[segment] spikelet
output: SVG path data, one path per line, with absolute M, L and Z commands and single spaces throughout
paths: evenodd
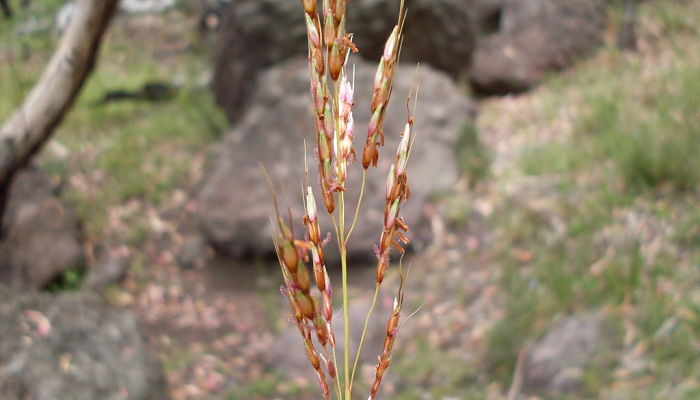
M 320 343 L 324 346 L 329 342 L 332 348 L 335 346 L 335 337 L 332 325 L 332 290 L 329 276 L 326 269 L 323 245 L 326 244 L 321 240 L 320 229 L 318 223 L 317 209 L 312 189 L 309 185 L 306 194 L 306 215 L 304 219 L 309 239 L 309 244 L 314 272 L 314 276 L 317 287 L 321 293 L 322 299 L 321 305 L 322 315 L 318 316 L 314 322 Z
M 273 183 L 266 170 L 262 168 L 263 173 L 270 187 L 275 211 L 276 233 L 272 236 L 284 280 L 284 284 L 280 290 L 283 295 L 288 299 L 293 315 L 293 321 L 297 327 L 302 337 L 309 361 L 316 372 L 324 399 L 330 399 L 330 391 L 320 361 L 319 356 L 312 341 L 310 327 L 314 327 L 317 332 L 318 338 L 323 347 L 329 340 L 325 327 L 319 330 L 317 321 L 322 320 L 322 315 L 318 312 L 316 302 L 310 292 L 310 283 L 306 263 L 308 259 L 307 253 L 309 248 L 308 242 L 295 239 L 291 223 L 288 225 L 280 215 L 276 194 Z
M 338 124 L 337 138 L 335 138 L 334 146 L 336 167 L 336 179 L 335 183 L 337 191 L 345 190 L 345 184 L 347 180 L 347 167 L 355 160 L 355 151 L 352 144 L 354 133 L 354 120 L 352 112 L 352 108 L 354 104 L 354 89 L 347 78 L 347 74 L 343 73 L 340 78 L 339 87 L 339 99 L 337 120 Z
M 328 340 L 325 329 L 318 330 L 317 321 L 322 317 L 317 311 L 314 299 L 311 295 L 307 268 L 301 255 L 304 251 L 304 242 L 294 240 L 292 231 L 278 215 L 277 217 L 278 231 L 275 241 L 278 257 L 282 270 L 285 284 L 281 290 L 289 302 L 293 313 L 294 321 L 302 337 L 308 358 L 317 375 L 324 399 L 330 399 L 330 393 L 324 372 L 321 367 L 319 356 L 312 341 L 309 325 L 314 326 L 320 343 L 324 345 Z M 297 256 L 293 257 L 288 254 L 286 260 L 282 252 L 291 247 L 297 252 Z M 296 257 L 296 267 L 290 268 L 291 263 Z
M 398 61 L 402 39 L 402 30 L 405 17 L 405 12 L 402 6 L 398 23 L 394 27 L 390 35 L 385 44 L 384 50 L 375 75 L 373 89 L 373 95 L 370 108 L 371 118 L 368 128 L 366 141 L 363 149 L 362 160 L 363 168 L 366 169 L 371 165 L 376 167 L 378 159 L 378 147 L 384 146 L 384 134 L 382 128 L 386 107 L 389 101 L 392 91 L 396 65 Z
M 383 377 L 389 366 L 391 361 L 391 353 L 395 342 L 399 327 L 400 315 L 404 297 L 403 288 L 403 275 L 402 277 L 398 295 L 394 300 L 392 312 L 388 320 L 386 330 L 386 334 L 383 345 L 383 350 L 379 358 L 377 366 L 375 368 L 375 378 L 372 384 L 370 392 L 369 400 L 374 400 L 378 391 L 380 385 L 382 381 Z
M 317 151 L 319 166 L 319 179 L 325 206 L 330 214 L 335 210 L 335 203 L 332 191 L 332 160 L 331 143 L 333 136 L 333 123 L 327 83 L 323 48 L 326 41 L 325 33 L 322 29 L 315 5 L 311 5 L 309 1 L 302 0 L 305 12 L 305 19 L 308 43 L 308 57 L 310 81 L 310 89 L 314 106 L 314 125 L 316 129 Z
M 376 283 L 381 285 L 389 262 L 389 256 L 392 246 L 403 253 L 401 243 L 407 244 L 408 240 L 403 233 L 409 230 L 408 226 L 399 215 L 401 204 L 411 196 L 407 181 L 407 165 L 413 140 L 413 117 L 409 117 L 403 131 L 395 160 L 391 167 L 387 178 L 385 211 L 384 216 L 384 224 L 381 235 L 379 245 L 376 250 L 378 261 L 376 275 Z

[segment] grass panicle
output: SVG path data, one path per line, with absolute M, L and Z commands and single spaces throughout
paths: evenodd
M 368 165 L 376 166 L 379 154 L 378 147 L 384 144 L 382 123 L 391 93 L 395 70 L 399 57 L 405 11 L 401 0 L 398 22 L 387 39 L 374 82 L 371 111 L 372 115 L 362 159 L 363 170 L 360 194 L 351 226 L 347 229 L 345 222 L 345 193 L 349 166 L 355 161 L 356 153 L 353 147 L 354 123 L 353 113 L 354 99 L 354 71 L 351 81 L 347 72 L 349 53 L 359 51 L 352 41 L 353 35 L 345 31 L 347 0 L 324 0 L 320 11 L 315 0 L 301 0 L 308 39 L 308 65 L 316 143 L 315 155 L 318 162 L 318 182 L 325 209 L 331 217 L 340 254 L 342 277 L 342 291 L 344 330 L 342 369 L 340 369 L 333 326 L 333 300 L 331 283 L 327 270 L 324 246 L 331 238 L 322 239 L 314 190 L 307 182 L 304 193 L 306 240 L 296 239 L 292 230 L 292 220 L 286 221 L 280 217 L 274 186 L 273 191 L 277 232 L 274 239 L 285 283 L 282 292 L 287 297 L 310 362 L 317 375 L 324 399 L 331 398 L 327 377 L 334 381 L 337 400 L 351 400 L 353 380 L 368 322 L 389 264 L 390 247 L 395 247 L 403 254 L 402 244 L 409 243 L 406 234 L 408 227 L 399 214 L 401 203 L 409 197 L 406 169 L 413 140 L 413 115 L 409 116 L 395 160 L 388 175 L 385 210 L 379 244 L 376 248 L 378 259 L 376 288 L 372 306 L 367 315 L 362 335 L 352 368 L 349 339 L 347 244 L 360 212 Z M 403 275 L 399 291 L 387 327 L 387 333 L 371 392 L 374 399 L 391 359 L 391 351 L 395 341 L 403 296 Z M 313 279 L 320 294 L 319 301 L 312 293 L 308 265 L 312 263 Z M 319 347 L 312 340 L 314 331 Z

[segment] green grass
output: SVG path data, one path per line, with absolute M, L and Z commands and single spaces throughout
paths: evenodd
M 611 87 L 606 93 L 596 94 L 589 98 L 590 110 L 579 120 L 581 134 L 590 136 L 599 155 L 612 159 L 615 163 L 621 176 L 629 187 L 639 189 L 656 188 L 667 185 L 679 190 L 693 190 L 700 182 L 700 161 L 696 151 L 700 146 L 700 96 L 700 66 L 680 61 L 651 82 L 645 82 L 641 76 L 638 85 L 643 88 L 641 95 L 635 91 L 626 92 L 624 87 Z
M 273 376 L 261 379 L 242 385 L 228 394 L 227 400 L 265 400 L 273 398 L 297 398 L 303 395 L 308 396 L 312 396 L 317 393 L 318 389 L 314 387 L 312 389 L 287 382 L 283 374 L 276 374 Z
M 700 184 L 700 85 L 699 32 L 700 3 L 688 1 L 643 3 L 640 12 L 649 30 L 640 33 L 647 46 L 654 46 L 652 61 L 637 54 L 621 54 L 612 46 L 602 49 L 594 61 L 584 63 L 574 72 L 553 78 L 540 89 L 544 118 L 556 119 L 560 105 L 575 106 L 571 117 L 572 132 L 553 141 L 534 145 L 523 152 L 519 167 L 525 175 L 557 175 L 564 183 L 556 194 L 558 206 L 547 213 L 557 214 L 566 230 L 562 236 L 553 235 L 553 228 L 545 217 L 518 204 L 496 211 L 490 222 L 501 233 L 495 262 L 501 266 L 501 284 L 506 295 L 506 315 L 489 334 L 488 348 L 484 357 L 490 374 L 505 386 L 510 382 L 517 356 L 524 344 L 537 339 L 556 317 L 590 309 L 624 310 L 637 331 L 637 343 L 644 346 L 644 358 L 652 366 L 637 377 L 647 382 L 633 387 L 619 386 L 624 398 L 694 399 L 699 392 L 692 382 L 700 368 L 697 356 L 700 340 L 700 246 L 700 210 L 696 199 Z M 668 227 L 653 234 L 660 242 L 658 251 L 648 258 L 649 243 L 642 242 L 646 226 L 638 228 L 621 223 L 650 213 Z M 606 363 L 586 371 L 587 394 L 594 397 L 615 378 Z M 533 258 L 525 262 L 513 256 L 513 248 L 530 252 Z
M 79 97 L 54 136 L 70 153 L 67 159 L 55 158 L 45 152 L 37 158 L 44 170 L 65 180 L 80 174 L 93 183 L 87 190 L 68 186 L 64 194 L 77 210 L 89 235 L 101 235 L 106 226 L 108 208 L 135 199 L 158 206 L 175 189 L 192 185 L 192 176 L 197 174 L 195 159 L 206 153 L 208 146 L 228 125 L 223 115 L 214 104 L 209 88 L 199 84 L 200 78 L 208 68 L 208 56 L 196 51 L 196 44 L 176 55 L 163 55 L 162 45 L 168 33 L 152 29 L 143 38 L 116 21 L 107 36 L 95 70 L 88 80 Z M 19 38 L 13 37 L 13 26 L 23 22 L 19 19 L 0 31 L 2 51 L 10 55 L 11 62 L 0 64 L 0 121 L 8 116 L 20 103 L 40 74 L 58 40 L 50 31 L 41 31 Z M 159 102 L 129 101 L 98 104 L 108 90 L 139 90 L 146 82 L 159 81 L 180 86 L 173 100 Z M 32 14 L 40 19 L 53 14 L 61 2 L 53 1 L 42 6 L 33 6 Z M 170 15 L 172 26 L 185 25 L 184 16 L 173 11 Z M 194 39 L 178 31 L 174 31 L 185 41 Z M 21 56 L 23 52 L 29 54 L 28 59 Z
M 642 9 L 642 15 L 652 19 L 661 30 L 661 36 L 666 35 L 664 44 L 658 44 L 664 60 L 653 66 L 641 58 L 620 54 L 614 46 L 604 49 L 596 61 L 585 64 L 574 74 L 553 78 L 549 85 L 552 92 L 545 101 L 555 110 L 560 104 L 569 104 L 573 88 L 577 88 L 575 101 L 578 106 L 573 117 L 574 136 L 526 149 L 520 163 L 523 171 L 527 175 L 563 174 L 604 169 L 604 173 L 618 175 L 630 190 L 654 190 L 667 187 L 680 191 L 695 190 L 700 184 L 700 158 L 696 156 L 696 150 L 700 145 L 700 96 L 700 60 L 691 54 L 700 47 L 697 40 L 687 36 L 696 33 L 696 24 L 691 22 L 700 16 L 700 8 L 695 2 L 655 2 Z
M 398 392 L 391 397 L 398 400 L 413 400 L 429 398 L 434 399 L 439 399 L 457 396 L 461 399 L 479 399 L 484 398 L 485 392 L 478 381 L 479 371 L 473 366 L 465 365 L 458 355 L 448 349 L 435 347 L 428 342 L 427 338 L 422 336 L 412 339 L 410 344 L 404 344 L 401 349 L 397 349 L 394 357 L 401 361 L 391 366 L 389 374 L 394 381 Z M 405 350 L 406 345 L 412 348 L 410 352 Z M 410 342 L 406 339 L 404 343 Z
M 487 149 L 480 140 L 478 136 L 478 131 L 474 125 L 465 125 L 460 133 L 455 144 L 457 161 L 460 171 L 468 178 L 470 186 L 472 187 L 489 176 L 491 159 Z
M 53 281 L 49 283 L 46 289 L 51 292 L 75 291 L 80 289 L 88 270 L 83 266 L 81 267 L 76 267 L 66 270 L 63 274 Z

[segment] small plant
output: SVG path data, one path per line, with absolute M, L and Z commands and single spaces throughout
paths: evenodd
M 308 58 L 319 176 L 318 181 L 324 207 L 331 217 L 340 254 L 342 274 L 342 305 L 344 324 L 344 335 L 342 367 L 339 363 L 332 320 L 334 315 L 331 283 L 326 267 L 324 247 L 331 237 L 322 238 L 315 197 L 307 175 L 304 224 L 306 230 L 304 240 L 300 239 L 293 233 L 291 215 L 288 221 L 281 217 L 273 187 L 277 232 L 274 239 L 285 283 L 281 290 L 288 299 L 293 313 L 293 319 L 303 339 L 309 361 L 316 373 L 324 399 L 330 399 L 329 378 L 339 400 L 350 400 L 356 370 L 369 319 L 390 262 L 391 247 L 403 253 L 402 246 L 409 242 L 405 234 L 409 228 L 399 214 L 402 203 L 410 196 L 406 171 L 414 137 L 413 116 L 408 117 L 396 156 L 388 174 L 385 197 L 386 203 L 379 243 L 374 249 L 377 259 L 375 293 L 365 321 L 362 336 L 353 362 L 350 354 L 349 341 L 347 244 L 357 221 L 364 192 L 367 170 L 372 166 L 377 167 L 380 147 L 384 145 L 383 120 L 391 94 L 395 68 L 399 58 L 405 14 L 402 0 L 398 21 L 387 40 L 374 80 L 374 89 L 371 105 L 371 117 L 361 158 L 362 180 L 359 199 L 349 229 L 346 223 L 345 193 L 348 169 L 356 154 L 352 144 L 354 130 L 353 107 L 354 83 L 350 81 L 346 69 L 349 53 L 358 51 L 352 40 L 353 35 L 346 32 L 346 5 L 349 0 L 324 0 L 322 10 L 317 10 L 317 0 L 302 0 L 308 41 Z M 374 399 L 391 361 L 391 354 L 398 330 L 403 298 L 403 272 L 401 282 L 387 326 L 383 349 L 379 357 L 369 398 Z M 312 291 L 311 276 L 315 282 L 319 295 Z M 308 263 L 313 265 L 310 273 Z

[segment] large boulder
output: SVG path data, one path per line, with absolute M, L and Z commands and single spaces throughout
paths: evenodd
M 488 34 L 493 33 L 499 30 L 501 25 L 502 9 L 506 1 L 507 0 L 468 0 L 467 7 L 473 19 L 479 34 Z
M 615 328 L 604 316 L 601 312 L 579 312 L 563 319 L 554 324 L 549 330 L 529 352 L 525 361 L 524 372 L 523 390 L 526 394 L 548 398 L 559 398 L 565 395 L 571 395 L 583 389 L 588 369 L 596 365 L 604 371 L 609 370 L 616 361 L 615 350 L 619 345 L 619 339 Z
M 110 308 L 95 295 L 84 293 L 66 293 L 58 295 L 23 290 L 19 291 L 0 287 L 0 394 L 1 399 L 15 399 L 52 400 L 60 399 L 85 400 L 103 399 L 110 400 L 146 400 L 167 398 L 162 371 L 158 363 L 151 358 L 145 343 L 138 330 L 135 317 L 129 312 Z
M 304 56 L 307 51 L 306 33 L 303 21 L 303 10 L 299 1 L 279 0 L 235 0 L 227 8 L 221 30 L 220 43 L 216 58 L 212 86 L 218 103 L 226 112 L 231 121 L 236 121 L 241 117 L 243 108 L 249 101 L 259 72 L 265 68 L 294 56 Z M 403 61 L 419 61 L 445 71 L 455 76 L 467 69 L 475 46 L 475 28 L 468 9 L 460 0 L 406 0 L 408 11 L 402 57 Z M 367 59 L 378 60 L 382 52 L 384 43 L 396 22 L 398 14 L 398 0 L 355 0 L 348 4 L 348 32 L 355 32 L 354 39 L 360 50 L 360 54 Z
M 265 165 L 274 177 L 283 182 L 289 195 L 293 214 L 299 222 L 303 213 L 300 186 L 305 181 L 304 162 L 304 143 L 306 139 L 311 182 L 316 187 L 316 164 L 313 152 L 315 144 L 306 59 L 297 58 L 270 69 L 261 76 L 259 87 L 239 125 L 218 145 L 216 161 L 198 196 L 198 216 L 204 235 L 217 249 L 236 255 L 247 252 L 266 254 L 273 252 L 270 218 L 273 210 L 270 193 L 257 163 Z M 419 228 L 423 209 L 432 195 L 448 190 L 457 180 L 454 146 L 457 135 L 473 117 L 473 108 L 448 76 L 429 67 L 421 67 L 419 101 L 415 124 L 417 135 L 409 166 L 409 181 L 413 195 L 403 208 L 403 215 L 413 228 Z M 415 66 L 399 66 L 393 94 L 385 120 L 386 145 L 381 151 L 378 169 L 369 169 L 362 212 L 348 250 L 352 255 L 373 256 L 372 245 L 378 241 L 383 219 L 385 182 L 389 165 L 393 162 L 400 135 L 407 118 L 406 99 L 413 85 L 416 71 Z M 354 57 L 350 63 L 355 65 L 355 149 L 360 155 L 366 136 L 366 127 L 369 121 L 369 104 L 375 66 Z M 362 166 L 359 162 L 351 166 L 346 200 L 349 207 L 346 218 L 349 225 L 359 193 Z M 322 232 L 333 231 L 332 224 L 323 211 L 321 222 Z M 319 191 L 315 189 L 320 209 L 323 209 Z M 301 234 L 301 224 L 297 225 L 297 233 Z
M 84 261 L 78 220 L 74 212 L 63 204 L 55 195 L 53 186 L 47 177 L 38 171 L 27 169 L 18 173 L 10 189 L 10 194 L 3 226 L 4 237 L 0 245 L 0 282 L 16 287 L 42 288 L 70 268 L 80 267 Z
M 527 90 L 539 82 L 549 73 L 563 69 L 571 65 L 578 59 L 594 50 L 601 42 L 605 24 L 605 6 L 608 0 L 506 0 L 502 10 L 499 31 L 480 40 L 474 53 L 470 76 L 472 84 L 476 91 L 483 94 L 503 94 Z

